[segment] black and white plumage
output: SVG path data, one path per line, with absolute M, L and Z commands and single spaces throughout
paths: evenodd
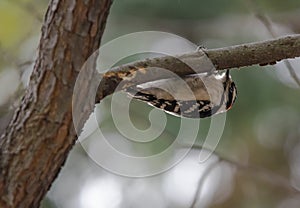
M 227 111 L 231 108 L 237 96 L 237 90 L 235 85 L 229 74 L 229 69 L 225 73 L 221 74 L 213 73 L 208 73 L 189 75 L 180 79 L 176 78 L 163 79 L 145 83 L 126 89 L 130 96 L 136 99 L 146 102 L 155 107 L 162 109 L 168 113 L 179 116 L 190 118 L 202 118 Z

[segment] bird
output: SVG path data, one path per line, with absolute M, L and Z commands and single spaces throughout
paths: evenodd
M 144 83 L 125 89 L 126 93 L 133 98 L 145 102 L 150 105 L 163 110 L 167 113 L 177 116 L 187 118 L 204 118 L 221 113 L 225 112 L 231 109 L 237 97 L 237 88 L 229 73 L 229 69 L 225 72 L 221 74 L 217 72 L 211 72 L 187 75 L 180 78 L 178 77 L 162 79 Z

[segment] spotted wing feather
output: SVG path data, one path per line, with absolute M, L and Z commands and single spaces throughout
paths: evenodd
M 162 109 L 168 113 L 178 116 L 189 118 L 201 118 L 210 117 L 215 111 L 216 110 L 211 107 L 210 101 L 206 100 L 200 100 L 202 101 L 196 100 L 176 100 L 174 99 L 170 100 L 162 99 L 158 99 L 155 95 L 149 94 L 142 92 L 138 92 L 134 93 L 131 91 L 130 95 L 133 95 L 133 98 L 143 101 L 155 107 Z

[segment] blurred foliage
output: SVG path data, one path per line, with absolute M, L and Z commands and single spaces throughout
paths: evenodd
M 116 1 L 113 7 L 115 13 L 114 15 L 122 16 L 126 16 L 130 15 L 135 16 L 146 18 L 166 18 L 170 19 L 191 20 L 203 20 L 217 17 L 230 14 L 242 14 L 248 10 L 246 6 L 246 1 L 240 0 L 231 0 L 230 2 L 222 0 L 207 1 L 199 0 L 154 0 L 150 1 L 130 0 L 125 1 Z M 298 0 L 290 0 L 284 1 L 276 0 L 272 1 L 268 0 L 261 0 L 257 2 L 262 8 L 267 11 L 280 12 L 293 9 L 298 7 L 299 9 L 300 3 Z
M 16 0 L 8 1 L 4 0 L 0 2 L 0 46 L 5 48 L 9 48 L 21 43 L 20 40 L 24 40 L 24 38 L 28 38 L 31 34 L 32 30 L 36 30 L 37 28 L 36 21 L 41 23 L 39 18 L 43 17 L 43 13 L 45 9 L 45 1 L 20 0 Z
M 277 66 L 260 67 L 259 66 L 230 70 L 238 88 L 238 98 L 234 106 L 228 113 L 224 132 L 216 151 L 220 155 L 243 163 L 260 166 L 289 178 L 299 190 L 300 184 L 299 164 L 297 159 L 299 155 L 300 121 L 300 103 L 299 88 L 293 84 L 287 71 Z M 180 35 L 198 44 L 202 43 L 205 47 L 213 48 L 271 38 L 266 30 L 259 21 L 255 19 L 247 5 L 247 0 L 234 0 L 230 1 L 218 0 L 213 1 L 195 0 L 154 0 L 150 1 L 140 0 L 117 1 L 113 4 L 105 31 L 103 43 L 127 33 L 146 30 L 155 30 L 166 31 Z M 132 179 L 116 176 L 106 171 L 90 160 L 80 145 L 76 145 L 59 177 L 53 185 L 43 205 L 45 207 L 79 207 L 79 197 L 87 181 L 103 176 L 113 178 L 118 185 L 113 187 L 122 187 L 123 201 L 119 207 L 137 207 L 139 199 L 144 206 L 153 207 L 155 203 L 160 203 L 156 207 L 165 207 L 171 204 L 175 207 L 181 207 L 180 203 L 176 203 L 170 199 L 164 191 L 163 185 L 170 176 L 168 172 L 159 176 L 140 179 Z M 43 17 L 48 1 L 18 0 L 0 0 L 0 77 L 4 77 L 4 70 L 14 70 L 20 73 L 10 80 L 20 80 L 26 70 L 30 72 L 31 64 L 24 70 L 19 64 L 25 61 L 33 61 L 36 49 L 37 39 L 33 38 L 38 36 L 42 23 L 38 18 Z M 230 197 L 214 207 L 284 207 L 300 200 L 283 188 L 260 179 L 257 175 L 238 170 L 236 175 L 234 187 Z M 167 114 L 167 125 L 165 130 L 154 143 L 150 143 L 145 147 L 139 144 L 132 145 L 132 149 L 127 149 L 127 141 L 122 143 L 124 151 L 134 150 L 137 155 L 147 155 L 157 153 L 171 145 L 180 125 L 180 119 Z M 300 0 L 261 0 L 256 3 L 267 15 L 273 16 L 300 12 Z M 133 101 L 131 105 L 130 115 L 134 125 L 140 129 L 147 129 L 150 124 L 148 115 L 153 108 L 141 102 Z M 105 111 L 101 125 L 108 135 L 117 135 L 118 133 L 110 113 L 110 97 L 99 108 Z M 2 82 L 0 86 L 1 92 L 1 103 L 12 97 L 13 90 L 5 90 L 17 88 L 15 83 L 9 84 Z M 210 124 L 211 119 L 203 119 L 200 123 L 200 128 L 196 142 L 202 145 Z M 186 176 L 180 179 L 184 182 L 189 179 L 190 169 L 182 171 Z M 280 22 L 275 22 L 283 27 L 286 34 L 291 32 L 288 27 Z M 111 144 L 120 147 L 120 143 L 112 137 Z M 140 57 L 129 57 L 122 62 L 132 61 Z M 183 192 L 175 197 L 185 196 Z M 295 62 L 297 70 L 300 64 Z M 191 126 L 195 122 L 189 119 Z M 192 158 L 197 161 L 197 156 Z

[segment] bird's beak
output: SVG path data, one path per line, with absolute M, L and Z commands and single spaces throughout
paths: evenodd
M 226 77 L 225 75 L 227 81 L 228 79 L 229 81 L 230 77 L 229 70 L 226 71 Z

